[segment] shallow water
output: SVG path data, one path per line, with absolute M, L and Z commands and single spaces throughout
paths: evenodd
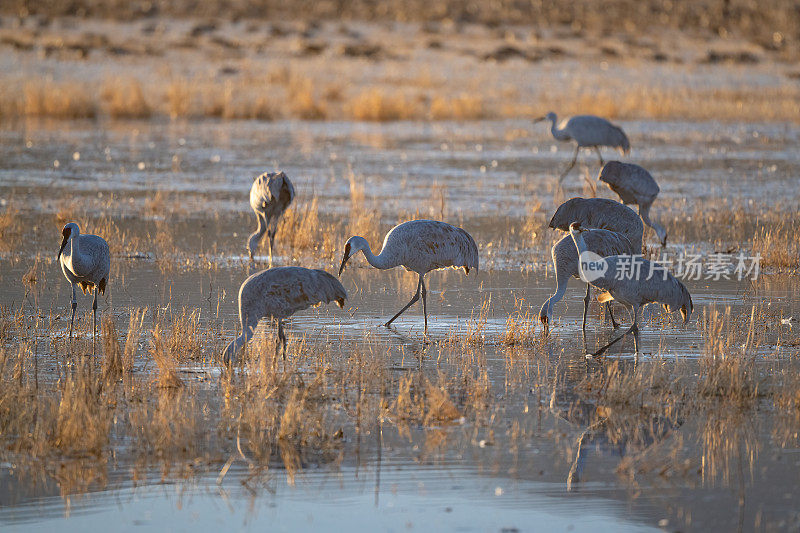
M 605 407 L 575 392 L 576 383 L 605 363 L 583 357 L 616 335 L 593 302 L 584 344 L 580 324 L 585 286 L 575 279 L 556 310 L 550 336 L 515 351 L 501 342 L 509 316 L 534 315 L 556 286 L 543 249 L 522 269 L 519 262 L 489 261 L 490 268 L 465 276 L 458 270 L 428 276 L 429 340 L 424 340 L 421 305 L 414 306 L 389 329 L 381 325 L 412 296 L 416 279 L 405 271 L 377 272 L 352 259 L 341 279 L 350 294 L 345 310 L 326 305 L 297 314 L 288 325 L 289 342 L 385 349 L 385 364 L 391 375 L 433 375 L 454 363 L 436 360 L 448 342 L 480 326 L 481 347 L 496 409 L 491 428 L 466 421 L 438 426 L 412 426 L 407 434 L 389 420 L 358 433 L 346 422 L 343 442 L 336 460 L 304 463 L 293 479 L 279 461 L 254 482 L 242 461 L 235 462 L 219 487 L 216 480 L 225 458 L 189 479 L 152 472 L 133 484 L 124 450 L 103 468 L 104 480 L 65 498 L 57 476 L 35 481 L 18 477 L 11 459 L 0 466 L 0 520 L 7 528 L 25 530 L 82 530 L 113 522 L 119 528 L 177 529 L 260 528 L 306 530 L 336 526 L 367 530 L 543 530 L 608 531 L 740 529 L 788 530 L 799 526 L 798 449 L 775 439 L 773 413 L 759 411 L 752 420 L 720 426 L 720 437 L 744 444 L 726 456 L 725 475 L 707 476 L 695 461 L 661 474 L 655 468 L 631 484 L 618 470 L 627 456 L 680 446 L 689 457 L 704 457 L 701 419 L 653 420 L 647 429 L 623 427 L 588 433 L 581 445 L 574 445 Z M 247 213 L 246 194 L 255 173 L 280 167 L 292 177 L 299 195 L 317 194 L 323 214 L 337 218 L 349 209 L 349 170 L 363 178 L 367 197 L 388 221 L 420 205 L 435 211 L 431 184 L 444 186 L 447 218 L 473 230 L 477 241 L 502 232 L 500 217 L 525 217 L 535 196 L 549 213 L 557 197 L 580 193 L 582 170 L 573 171 L 562 194 L 552 186 L 557 170 L 571 155 L 570 145 L 555 145 L 544 128 L 517 121 L 457 124 L 382 124 L 204 121 L 187 123 L 28 124 L 0 130 L 0 193 L 31 216 L 56 212 L 61 198 L 96 197 L 103 204 L 111 194 L 132 227 L 146 223 L 135 207 L 156 190 L 186 192 L 191 228 L 199 221 L 221 240 L 219 255 L 234 258 L 212 268 L 183 267 L 163 270 L 152 260 L 117 257 L 108 295 L 100 300 L 100 313 L 113 316 L 124 334 L 130 309 L 144 307 L 169 313 L 198 309 L 200 323 L 227 333 L 200 361 L 180 366 L 185 379 L 204 379 L 198 390 L 214 397 L 220 373 L 215 352 L 236 330 L 236 294 L 250 267 L 241 255 L 246 228 L 217 225 L 216 213 Z M 733 204 L 774 200 L 779 210 L 798 203 L 799 160 L 794 149 L 800 133 L 797 126 L 624 122 L 634 144 L 633 161 L 646 161 L 663 188 L 660 200 L 672 210 L 725 199 Z M 800 315 L 796 275 L 767 274 L 755 282 L 687 281 L 695 306 L 694 318 L 685 326 L 653 305 L 643 315 L 641 365 L 682 366 L 695 377 L 705 348 L 703 316 L 713 308 L 748 318 L 754 305 L 763 310 L 763 341 L 754 351 L 758 368 L 769 373 L 771 363 L 797 360 L 796 333 L 779 319 Z M 67 334 L 70 290 L 55 263 L 43 263 L 44 276 L 30 292 L 20 282 L 36 254 L 51 258 L 59 242 L 56 227 L 52 241 L 8 253 L 0 262 L 0 304 L 53 320 L 58 334 Z M 529 365 L 556 365 L 552 388 L 533 378 L 508 377 L 510 357 L 520 357 Z M 608 351 L 626 373 L 634 367 L 632 340 L 625 340 Z M 79 297 L 79 334 L 90 330 L 89 297 Z M 57 358 L 46 350 L 37 353 L 47 380 L 48 362 Z M 201 237 L 182 229 L 178 239 L 189 244 Z M 145 376 L 155 365 L 143 358 L 138 369 Z M 594 154 L 581 154 L 595 175 Z M 708 245 L 703 242 L 682 242 L 674 248 Z M 515 423 L 522 428 L 522 438 L 510 437 Z M 262 333 L 271 339 L 274 331 L 267 325 Z M 212 237 L 197 246 L 209 250 Z

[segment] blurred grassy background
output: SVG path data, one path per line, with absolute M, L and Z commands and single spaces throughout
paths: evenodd
M 5 0 L 0 6 L 1 14 L 24 16 L 32 15 L 94 17 L 122 20 L 144 17 L 220 17 L 229 19 L 312 20 L 340 19 L 378 21 L 449 21 L 471 23 L 496 24 L 568 25 L 575 31 L 588 31 L 640 33 L 652 27 L 669 28 L 684 31 L 706 31 L 722 36 L 735 33 L 771 46 L 783 46 L 787 40 L 796 41 L 800 35 L 800 10 L 795 0 L 773 0 L 766 2 L 751 0 L 700 0 L 688 1 L 666 0 L 574 0 L 564 1 L 526 0 L 440 0 L 433 2 L 426 0 L 253 0 L 249 1 L 223 0 L 70 0 Z

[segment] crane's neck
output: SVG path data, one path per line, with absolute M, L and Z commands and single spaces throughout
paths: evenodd
M 250 235 L 248 242 L 248 250 L 252 258 L 254 253 L 257 248 L 260 241 L 267 229 L 267 225 L 265 217 L 257 213 L 256 216 L 257 216 L 258 226 L 256 231 Z
M 565 128 L 560 130 L 557 126 L 557 117 L 553 116 L 551 119 L 551 132 L 553 136 L 556 140 L 562 141 L 569 140 L 570 136 L 566 133 Z
M 88 261 L 82 256 L 80 248 L 80 236 L 74 229 L 71 234 L 68 242 L 62 253 L 64 263 L 70 271 L 77 275 L 81 275 L 84 271 L 84 266 Z
M 237 362 L 236 358 L 239 351 L 252 337 L 254 334 L 254 328 L 247 326 L 245 326 L 242 334 L 228 344 L 223 353 L 223 360 L 226 365 L 233 364 Z
M 574 230 L 570 229 L 570 233 L 574 243 L 575 243 L 578 253 L 579 257 L 584 252 L 588 251 L 588 249 L 581 232 Z
M 655 221 L 650 218 L 649 213 L 649 207 L 642 209 L 640 206 L 639 212 L 642 219 L 644 223 L 648 225 L 654 229 L 662 245 L 666 245 L 666 232 L 665 228 Z
M 378 269 L 389 269 L 397 266 L 400 264 L 393 255 L 390 250 L 382 249 L 378 256 L 374 255 L 366 239 L 359 237 L 358 244 L 359 249 L 362 251 L 369 264 Z

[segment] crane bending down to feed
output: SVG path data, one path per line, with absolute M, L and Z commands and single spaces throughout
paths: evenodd
M 579 257 L 574 243 L 570 235 L 566 235 L 551 247 L 551 251 L 557 285 L 556 291 L 542 306 L 539 314 L 539 318 L 546 331 L 551 321 L 554 305 L 562 299 L 566 291 L 567 285 L 571 277 L 580 278 Z M 634 247 L 627 237 L 619 233 L 601 229 L 592 229 L 584 233 L 588 250 L 601 256 L 626 255 L 631 256 L 635 254 Z M 582 330 L 586 329 L 586 321 L 590 298 L 590 285 L 587 281 L 582 324 Z M 607 310 L 610 316 L 614 329 L 618 326 L 611 312 L 610 303 L 607 303 Z
M 548 226 L 568 233 L 571 222 L 579 222 L 586 227 L 605 230 L 623 237 L 619 239 L 605 233 L 592 234 L 589 238 L 589 250 L 602 256 L 613 255 L 637 255 L 641 253 L 644 227 L 641 219 L 633 210 L 626 206 L 609 199 L 576 197 L 562 203 L 557 209 Z M 554 304 L 561 300 L 571 276 L 579 277 L 577 254 L 568 234 L 565 238 L 555 244 L 551 250 L 557 283 L 556 293 L 543 304 L 538 317 L 546 329 L 551 319 Z M 590 288 L 587 282 L 582 326 L 585 331 L 588 308 Z M 614 329 L 618 327 L 609 302 L 606 307 Z
M 363 252 L 369 264 L 376 268 L 384 270 L 400 266 L 419 275 L 419 279 L 416 293 L 409 302 L 385 324 L 386 328 L 405 311 L 422 297 L 425 330 L 427 334 L 427 318 L 426 289 L 423 276 L 430 271 L 449 267 L 464 268 L 465 273 L 469 274 L 470 269 L 478 269 L 479 262 L 477 245 L 471 235 L 462 229 L 443 222 L 431 220 L 414 220 L 402 223 L 394 227 L 386 234 L 381 252 L 375 257 L 368 243 L 363 237 L 353 236 L 346 243 L 343 257 L 339 272 L 340 277 L 348 260 L 359 251 Z
M 64 275 L 71 284 L 72 288 L 72 311 L 69 334 L 71 339 L 77 305 L 76 286 L 80 286 L 84 294 L 94 290 L 93 307 L 93 355 L 95 351 L 95 342 L 97 326 L 96 316 L 97 304 L 97 292 L 104 294 L 107 286 L 110 270 L 110 252 L 108 244 L 103 238 L 96 235 L 88 234 L 82 235 L 78 225 L 71 221 L 62 228 L 63 239 L 57 258 L 60 263 Z
M 581 148 L 594 148 L 600 160 L 601 167 L 604 162 L 599 147 L 604 146 L 619 148 L 622 154 L 627 154 L 630 150 L 630 142 L 622 129 L 603 118 L 591 115 L 581 115 L 570 117 L 557 126 L 557 116 L 553 111 L 542 117 L 536 119 L 536 123 L 547 120 L 551 122 L 551 132 L 554 138 L 559 141 L 565 141 L 574 140 L 577 144 L 574 155 L 570 164 L 562 173 L 559 178 L 559 185 L 574 166 Z
M 248 239 L 247 248 L 251 261 L 254 261 L 254 253 L 265 232 L 267 233 L 269 241 L 269 263 L 271 268 L 273 259 L 272 254 L 278 221 L 294 199 L 295 193 L 293 184 L 283 172 L 276 173 L 266 173 L 259 176 L 255 179 L 250 191 L 250 204 L 256 215 L 258 225 L 257 229 Z
M 241 285 L 238 296 L 239 316 L 242 328 L 242 334 L 228 344 L 223 353 L 223 362 L 228 365 L 235 361 L 236 354 L 252 337 L 261 318 L 272 318 L 278 321 L 276 352 L 282 347 L 284 360 L 287 342 L 283 329 L 282 320 L 297 312 L 322 303 L 336 302 L 342 308 L 347 297 L 345 289 L 337 278 L 325 271 L 300 267 L 276 267 L 256 273 L 248 277 Z
M 691 295 L 683 284 L 661 265 L 642 258 L 638 275 L 625 275 L 631 271 L 629 267 L 631 258 L 627 256 L 610 256 L 593 262 L 604 263 L 582 273 L 591 280 L 591 284 L 604 291 L 597 299 L 601 302 L 616 300 L 632 310 L 633 318 L 633 325 L 620 336 L 601 348 L 592 355 L 597 356 L 602 354 L 611 346 L 630 333 L 634 335 L 635 353 L 639 353 L 638 323 L 641 307 L 649 303 L 660 303 L 668 313 L 680 310 L 684 323 L 687 323 L 693 310 Z M 570 233 L 577 251 L 580 257 L 590 250 L 584 238 L 587 231 L 577 222 L 570 225 Z
M 584 227 L 598 229 L 604 229 L 625 235 L 633 246 L 636 254 L 640 254 L 642 250 L 644 226 L 638 214 L 630 208 L 613 200 L 601 198 L 587 198 L 575 197 L 566 201 L 559 206 L 550 221 L 549 227 L 567 232 L 571 223 L 578 222 Z
M 599 174 L 599 180 L 605 182 L 620 198 L 624 204 L 636 204 L 643 222 L 655 230 L 662 247 L 666 247 L 667 239 L 667 233 L 664 227 L 650 219 L 650 209 L 660 191 L 658 184 L 649 172 L 639 165 L 614 161 L 610 161 L 604 165 Z

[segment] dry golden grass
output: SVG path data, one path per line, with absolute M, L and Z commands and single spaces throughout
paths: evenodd
M 139 348 L 139 342 L 141 330 L 143 326 L 144 319 L 147 314 L 147 308 L 142 309 L 132 309 L 130 312 L 129 324 L 122 356 L 122 366 L 123 374 L 128 374 L 133 371 L 135 358 Z
M 292 251 L 293 255 L 298 253 L 309 254 L 316 258 L 332 259 L 341 245 L 340 240 L 341 231 L 338 224 L 323 225 L 319 218 L 318 198 L 314 196 L 310 202 L 295 203 L 287 210 L 279 223 L 275 242 L 276 250 L 287 245 Z
M 536 104 L 524 105 L 515 102 L 502 105 L 499 112 L 500 117 L 517 118 L 521 116 L 538 117 L 548 110 L 555 109 L 563 116 L 578 114 L 590 114 L 619 119 L 662 119 L 679 118 L 685 120 L 800 121 L 800 89 L 791 85 L 754 90 L 718 89 L 711 90 L 687 88 L 667 89 L 648 86 L 615 86 L 609 83 L 609 86 L 588 88 L 580 86 L 567 87 L 558 92 L 542 93 L 533 98 Z
M 712 89 L 688 87 L 666 88 L 649 82 L 638 85 L 612 80 L 602 84 L 577 82 L 553 91 L 540 92 L 535 88 L 509 97 L 491 83 L 481 85 L 481 92 L 456 92 L 463 88 L 457 85 L 425 84 L 405 89 L 390 81 L 365 83 L 351 79 L 352 91 L 344 91 L 341 85 L 327 85 L 313 73 L 303 73 L 286 66 L 271 71 L 266 75 L 257 70 L 227 79 L 223 83 L 193 76 L 175 76 L 145 82 L 134 77 L 97 80 L 43 80 L 37 78 L 3 81 L 0 99 L 0 117 L 93 118 L 100 115 L 121 119 L 166 116 L 173 118 L 208 117 L 271 120 L 282 117 L 311 120 L 342 119 L 382 122 L 400 120 L 471 120 L 502 118 L 538 117 L 548 110 L 557 110 L 561 116 L 590 113 L 615 119 L 658 119 L 760 121 L 800 121 L 800 89 L 790 83 L 768 87 L 716 88 Z
M 15 206 L 13 202 L 8 202 L 4 210 L 0 215 L 0 252 L 8 252 L 17 249 L 21 241 L 23 232 L 20 217 L 20 212 Z
M 110 316 L 103 316 L 101 324 L 101 334 L 103 350 L 102 371 L 102 377 L 106 387 L 109 387 L 122 378 L 123 373 L 126 369 L 123 360 L 123 350 L 120 343 L 114 319 Z
M 86 84 L 73 81 L 60 81 L 44 80 L 38 79 L 25 82 L 21 95 L 21 100 L 11 103 L 12 108 L 2 113 L 4 115 L 18 115 L 32 117 L 46 117 L 66 119 L 94 118 L 98 111 L 92 88 Z M 15 97 L 20 95 L 12 93 Z
M 204 97 L 206 103 L 202 112 L 192 114 L 232 119 L 250 119 L 271 120 L 276 117 L 277 112 L 275 103 L 271 98 L 268 91 L 234 85 L 232 81 L 227 81 L 222 91 L 218 92 L 214 86 L 205 86 Z
M 146 100 L 140 82 L 134 78 L 121 78 L 115 77 L 104 82 L 101 89 L 101 97 L 104 103 L 104 110 L 111 118 L 147 118 L 151 116 L 153 110 Z
M 351 99 L 347 107 L 351 118 L 356 120 L 381 122 L 385 121 L 406 120 L 417 118 L 419 114 L 419 109 L 415 102 L 399 92 L 391 92 L 375 87 L 364 90 Z
M 748 327 L 741 327 L 733 322 L 730 307 L 726 308 L 724 314 L 713 306 L 704 310 L 703 323 L 705 343 L 705 352 L 699 364 L 701 372 L 698 387 L 699 394 L 723 403 L 736 405 L 740 407 L 754 405 L 758 398 L 760 384 L 756 374 L 754 359 L 748 352 L 761 342 L 756 330 L 764 330 L 756 326 L 756 308 L 753 307 Z
M 68 376 L 61 387 L 61 396 L 58 406 L 54 446 L 66 453 L 87 453 L 100 454 L 108 442 L 113 412 L 105 403 L 103 393 L 103 377 L 94 372 L 90 364 L 79 363 L 78 367 Z
M 185 385 L 177 373 L 177 363 L 175 350 L 177 342 L 180 338 L 180 333 L 174 329 L 170 332 L 165 332 L 163 324 L 157 324 L 153 327 L 150 351 L 152 357 L 158 368 L 158 373 L 157 382 L 159 387 L 165 389 L 177 389 L 181 388 Z
M 290 115 L 297 118 L 308 120 L 322 120 L 326 118 L 328 114 L 325 104 L 315 97 L 314 93 L 312 79 L 295 77 L 287 88 L 289 103 Z
M 537 335 L 538 317 L 536 314 L 531 314 L 531 310 L 526 304 L 524 300 L 518 300 L 515 312 L 508 316 L 506 320 L 506 328 L 501 338 L 501 343 L 508 346 L 529 346 L 538 342 L 541 338 Z
M 171 80 L 167 86 L 166 91 L 167 110 L 170 117 L 174 119 L 177 118 L 184 118 L 189 117 L 193 110 L 193 93 L 192 84 L 187 78 L 176 78 Z
M 481 95 L 463 93 L 454 97 L 436 96 L 431 100 L 429 116 L 434 120 L 478 120 L 492 115 L 491 111 L 487 109 L 484 99 Z
M 761 267 L 773 267 L 781 270 L 788 269 L 797 269 L 800 265 L 800 247 L 797 236 L 800 232 L 800 221 L 796 220 L 787 221 L 783 220 L 771 229 L 760 227 L 753 238 L 752 253 L 761 255 Z
M 365 196 L 365 188 L 363 180 L 351 171 L 348 174 L 351 207 L 349 213 L 349 221 L 345 230 L 346 238 L 350 236 L 357 235 L 364 237 L 375 251 L 380 249 L 378 243 L 382 242 L 383 234 L 380 218 L 380 213 L 377 209 L 366 206 Z

